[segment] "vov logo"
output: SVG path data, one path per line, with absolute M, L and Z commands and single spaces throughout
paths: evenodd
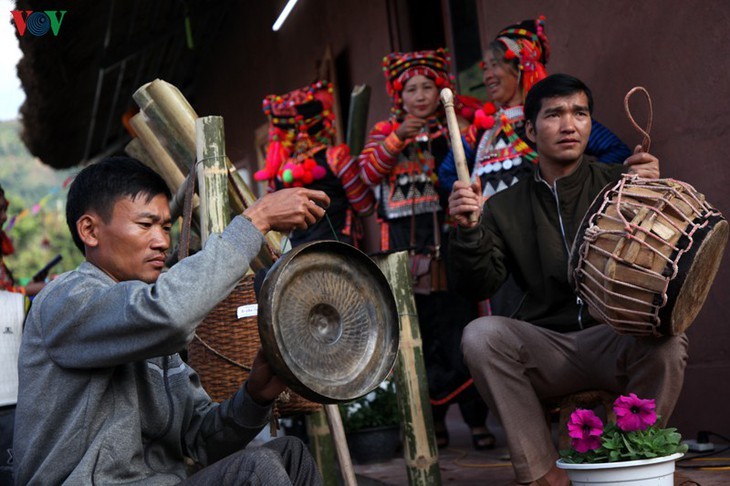
M 37 37 L 45 36 L 50 29 L 54 36 L 57 36 L 64 18 L 67 11 L 63 10 L 59 11 L 27 11 L 14 10 L 12 12 L 13 20 L 20 36 L 24 36 L 26 31 Z

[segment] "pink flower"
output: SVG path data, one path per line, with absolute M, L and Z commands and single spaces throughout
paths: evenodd
M 640 399 L 634 393 L 630 393 L 629 396 L 620 396 L 614 403 L 614 412 L 617 418 L 616 423 L 621 430 L 628 432 L 639 430 L 644 430 L 655 423 L 657 419 L 655 400 L 651 399 Z
M 578 452 L 584 453 L 590 450 L 598 449 L 601 445 L 601 436 L 603 432 L 603 424 L 600 418 L 596 416 L 592 410 L 576 409 L 571 415 L 570 420 L 567 425 L 573 448 Z
M 573 449 L 580 453 L 584 453 L 590 450 L 597 450 L 601 445 L 601 438 L 599 437 L 592 436 L 584 439 L 571 438 L 571 442 Z

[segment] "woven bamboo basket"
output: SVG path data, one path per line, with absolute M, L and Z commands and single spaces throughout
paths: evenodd
M 253 275 L 248 275 L 241 280 L 228 297 L 218 304 L 197 328 L 196 336 L 188 348 L 188 361 L 200 377 L 202 385 L 213 400 L 219 402 L 231 397 L 248 377 L 250 368 L 261 344 L 260 340 L 256 315 L 239 319 L 237 315 L 238 307 L 257 303 L 253 285 Z M 305 399 L 288 388 L 277 400 L 275 406 L 277 414 L 282 417 L 303 413 L 310 413 L 320 410 L 322 405 Z

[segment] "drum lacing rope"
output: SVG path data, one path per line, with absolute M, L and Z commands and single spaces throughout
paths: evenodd
M 633 88 L 625 95 L 624 104 L 625 111 L 630 121 L 633 125 L 643 136 L 641 147 L 643 152 L 648 152 L 650 148 L 651 140 L 649 133 L 651 129 L 653 118 L 653 111 L 651 98 L 647 90 L 644 87 L 638 86 Z M 642 92 L 646 97 L 648 104 L 648 118 L 646 126 L 646 129 L 642 129 L 635 120 L 631 114 L 629 106 L 629 99 L 635 92 Z

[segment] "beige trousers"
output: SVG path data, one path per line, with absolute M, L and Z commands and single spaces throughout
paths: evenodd
M 659 338 L 638 338 L 616 334 L 608 325 L 599 325 L 580 331 L 564 334 L 544 329 L 528 323 L 504 317 L 492 316 L 473 320 L 465 329 L 462 340 L 464 358 L 479 391 L 504 428 L 517 481 L 528 483 L 541 477 L 550 469 L 558 457 L 541 404 L 542 399 L 561 396 L 579 391 L 599 389 L 625 394 L 632 392 L 641 398 L 654 398 L 664 425 L 671 415 L 682 387 L 687 357 L 688 340 L 685 335 Z

